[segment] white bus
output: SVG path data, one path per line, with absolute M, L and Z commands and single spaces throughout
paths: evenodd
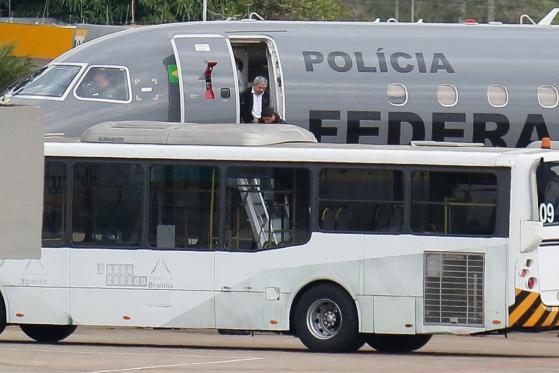
M 366 343 L 379 351 L 412 351 L 422 347 L 434 333 L 468 334 L 557 328 L 559 324 L 559 227 L 553 224 L 559 220 L 559 152 L 540 149 L 512 149 L 424 144 L 385 146 L 318 144 L 306 130 L 288 125 L 183 125 L 164 123 L 106 123 L 90 129 L 80 141 L 54 140 L 46 143 L 43 238 L 42 259 L 24 261 L 8 260 L 0 263 L 0 323 L 15 324 L 36 341 L 58 341 L 70 335 L 78 325 L 190 328 L 289 333 L 298 336 L 311 351 L 354 351 Z

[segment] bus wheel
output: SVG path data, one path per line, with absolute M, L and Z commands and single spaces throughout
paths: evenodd
M 77 326 L 75 325 L 43 325 L 28 324 L 24 325 L 20 325 L 21 330 L 29 337 L 33 339 L 38 342 L 47 343 L 53 343 L 58 342 L 68 337 L 76 330 Z
M 385 334 L 370 334 L 365 336 L 366 343 L 376 350 L 382 352 L 409 352 L 417 350 L 422 347 L 431 339 L 432 335 L 427 334 L 409 335 Z
M 309 289 L 302 295 L 295 309 L 295 326 L 297 335 L 305 346 L 313 352 L 346 352 L 358 350 L 364 343 L 363 338 L 359 335 L 357 314 L 354 301 L 339 287 L 327 284 L 320 284 Z

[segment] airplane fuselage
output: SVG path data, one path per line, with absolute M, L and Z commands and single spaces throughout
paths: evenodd
M 46 132 L 61 132 L 70 136 L 78 135 L 91 125 L 108 120 L 144 120 L 198 122 L 239 122 L 239 94 L 246 83 L 257 75 L 269 76 L 272 104 L 287 121 L 309 129 L 323 142 L 395 144 L 418 140 L 481 142 L 495 146 L 521 147 L 544 136 L 559 138 L 558 108 L 554 96 L 559 86 L 558 66 L 559 52 L 554 47 L 559 39 L 559 30 L 549 26 L 408 24 L 236 21 L 174 24 L 145 27 L 117 33 L 87 43 L 65 54 L 51 63 L 79 66 L 79 72 L 61 97 L 36 97 L 15 93 L 8 99 L 16 103 L 39 104 L 44 112 Z M 82 98 L 79 90 L 88 68 L 126 68 L 130 93 L 121 101 Z M 203 77 L 208 62 L 217 62 L 211 74 L 210 87 L 215 98 L 207 98 L 208 80 Z M 244 63 L 245 72 L 234 65 L 237 58 Z

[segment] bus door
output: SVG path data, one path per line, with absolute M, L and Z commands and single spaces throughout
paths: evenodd
M 239 94 L 237 84 L 237 70 L 235 66 L 232 49 L 229 40 L 220 35 L 177 35 L 171 40 L 177 63 L 177 75 L 179 82 L 181 101 L 181 121 L 193 123 L 226 123 L 239 122 Z
M 543 234 L 543 239 L 538 249 L 538 261 L 537 259 L 539 278 L 537 278 L 542 302 L 547 306 L 559 306 L 559 271 L 557 271 L 557 265 L 559 258 L 559 161 L 552 162 L 543 162 L 539 165 L 536 173 L 537 177 L 538 210 L 540 221 L 544 223 Z

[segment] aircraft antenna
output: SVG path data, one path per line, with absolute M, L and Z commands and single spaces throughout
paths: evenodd
M 252 12 L 250 13 L 248 18 L 251 19 L 264 20 L 264 17 L 263 17 L 257 13 L 256 12 Z
M 530 17 L 530 16 L 526 14 L 522 14 L 520 17 L 520 21 L 519 22 L 520 24 L 524 24 L 524 20 L 526 19 L 534 25 L 537 23 Z
M 559 12 L 559 8 L 553 8 L 547 15 L 538 22 L 538 25 L 551 25 L 556 16 Z

